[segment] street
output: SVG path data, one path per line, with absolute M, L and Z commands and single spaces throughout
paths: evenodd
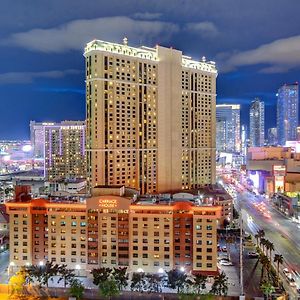
M 282 254 L 284 258 L 284 262 L 280 269 L 287 268 L 291 271 L 295 271 L 300 272 L 300 230 L 295 223 L 286 218 L 273 208 L 269 202 L 262 197 L 255 196 L 251 193 L 247 192 L 237 193 L 236 206 L 239 212 L 241 208 L 244 229 L 254 236 L 262 228 L 265 232 L 265 237 L 274 244 L 275 251 L 273 251 L 273 258 L 275 253 Z M 292 297 L 296 298 L 297 293 L 296 288 L 290 287 L 284 279 L 284 285 L 285 287 Z M 263 201 L 266 208 L 264 214 L 257 209 L 254 205 L 254 203 L 259 203 Z M 294 278 L 300 287 L 300 279 L 295 274 Z
M 0 252 L 0 282 L 1 284 L 9 282 L 8 281 L 8 276 L 7 269 L 9 262 L 9 252 L 7 249 L 6 251 Z

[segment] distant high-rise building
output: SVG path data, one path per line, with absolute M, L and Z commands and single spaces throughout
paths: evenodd
M 285 145 L 286 141 L 295 141 L 297 138 L 298 114 L 299 102 L 299 92 L 298 83 L 293 84 L 286 84 L 279 88 L 277 96 L 277 125 L 278 145 Z
M 157 46 L 153 48 L 146 47 L 136 48 L 129 46 L 126 38 L 123 45 L 96 40 L 87 44 L 84 54 L 86 62 L 87 152 L 88 178 L 91 188 L 100 185 L 124 185 L 138 189 L 142 193 L 166 192 L 172 190 L 196 188 L 204 184 L 215 183 L 215 122 L 216 80 L 217 72 L 214 62 L 206 62 L 205 57 L 200 62 L 183 55 L 181 51 Z
M 265 141 L 264 134 L 265 136 L 264 127 L 265 120 L 264 111 L 264 102 L 257 98 L 256 98 L 251 102 L 250 109 L 250 146 L 255 147 L 263 147 L 265 142 Z
M 277 141 L 277 128 L 275 127 L 273 128 L 269 128 L 268 131 L 268 145 L 271 146 L 276 146 L 278 142 Z
M 43 159 L 44 157 L 45 140 L 44 127 L 47 125 L 54 125 L 54 123 L 41 123 L 33 121 L 30 121 L 30 134 L 31 142 L 33 149 L 33 153 L 35 158 L 39 158 Z
M 49 180 L 71 179 L 78 178 L 86 178 L 85 147 L 85 122 L 81 121 L 64 121 L 60 123 L 38 123 L 32 120 L 30 124 L 32 145 L 34 149 L 35 157 L 42 158 L 44 159 L 44 170 L 45 178 Z
M 297 127 L 297 141 L 300 141 L 300 127 Z
M 244 165 L 246 163 L 247 153 L 247 129 L 245 125 L 242 125 L 241 128 L 241 153 L 243 157 L 243 161 Z
M 240 122 L 240 105 L 236 104 L 235 105 L 227 104 L 217 104 L 216 107 L 216 147 L 218 151 L 223 152 L 240 152 L 241 150 Z

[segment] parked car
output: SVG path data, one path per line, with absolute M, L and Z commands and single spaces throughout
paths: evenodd
M 222 247 L 222 252 L 227 252 L 227 247 L 225 246 Z
M 296 287 L 296 283 L 294 278 L 290 277 L 288 277 L 288 281 L 290 286 L 292 287 Z
M 282 271 L 284 275 L 288 277 L 288 275 L 292 275 L 291 274 L 288 268 L 284 268 Z
M 230 261 L 222 260 L 220 261 L 220 265 L 227 266 L 231 266 L 234 264 Z
M 221 261 L 230 261 L 228 257 L 218 257 L 218 261 L 220 262 Z
M 250 251 L 249 253 L 248 251 L 248 257 L 251 258 L 258 258 L 258 256 L 259 256 L 257 252 Z

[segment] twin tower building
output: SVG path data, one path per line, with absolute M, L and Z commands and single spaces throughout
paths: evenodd
M 140 190 L 141 194 L 161 193 L 185 189 L 194 189 L 204 185 L 215 183 L 215 160 L 216 144 L 215 137 L 216 83 L 217 71 L 214 62 L 207 62 L 204 57 L 199 61 L 193 60 L 178 50 L 157 46 L 153 48 L 144 47 L 136 48 L 128 46 L 126 37 L 123 45 L 96 40 L 87 44 L 84 53 L 86 64 L 86 120 L 87 132 L 86 143 L 88 174 L 88 181 L 91 189 L 96 186 L 123 185 Z

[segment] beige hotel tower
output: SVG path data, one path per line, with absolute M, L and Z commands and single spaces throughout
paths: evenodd
M 215 183 L 215 120 L 216 98 L 216 80 L 217 72 L 214 62 L 196 61 L 187 56 L 183 55 L 181 51 L 158 46 L 154 48 L 143 47 L 137 48 L 128 46 L 126 37 L 122 45 L 98 40 L 91 41 L 85 48 L 86 72 L 87 144 L 88 179 L 91 187 L 99 185 L 123 185 L 140 190 L 142 194 L 196 188 L 204 184 Z

